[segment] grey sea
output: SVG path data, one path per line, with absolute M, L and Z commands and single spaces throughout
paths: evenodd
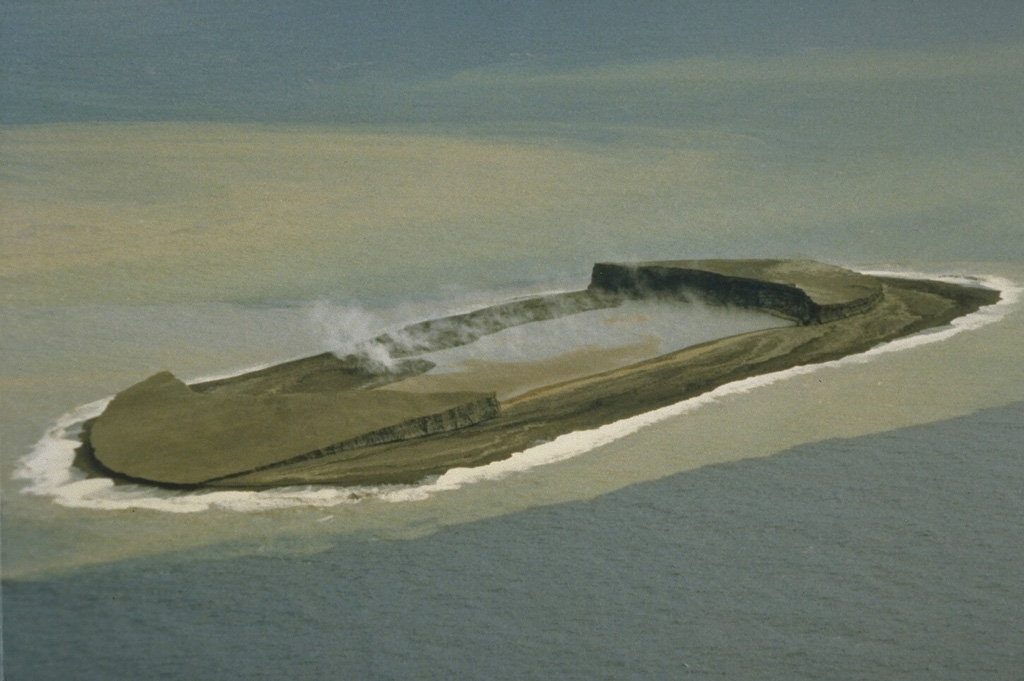
M 2 673 L 8 679 L 1008 679 L 1024 678 L 1024 21 L 1018 2 L 640 3 L 312 2 L 295 9 L 274 3 L 81 2 L 67 5 L 19 0 L 0 5 L 0 539 L 2 543 Z M 538 445 L 499 463 L 395 487 L 177 492 L 86 478 L 70 466 L 78 427 L 120 390 L 164 368 L 189 381 L 350 345 L 406 323 L 530 293 L 584 287 L 594 261 L 706 257 L 806 257 L 862 270 L 939 278 L 1000 289 L 1002 301 L 944 327 L 834 362 L 747 381 L 636 420 Z M 693 317 L 697 337 L 713 333 L 711 317 Z

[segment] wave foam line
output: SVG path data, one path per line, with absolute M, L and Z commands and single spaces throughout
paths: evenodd
M 328 507 L 374 499 L 386 502 L 413 502 L 482 481 L 494 481 L 535 468 L 570 459 L 625 437 L 651 425 L 690 412 L 733 395 L 739 395 L 795 377 L 825 369 L 869 362 L 879 355 L 903 351 L 945 340 L 962 332 L 979 329 L 1002 319 L 1020 302 L 1024 287 L 1011 280 L 992 276 L 969 277 L 908 272 L 868 271 L 864 274 L 913 278 L 936 278 L 955 283 L 982 285 L 1001 291 L 1001 301 L 955 320 L 949 325 L 885 343 L 862 353 L 823 363 L 798 366 L 729 383 L 705 393 L 662 408 L 591 429 L 568 433 L 493 463 L 473 468 L 454 468 L 429 481 L 415 485 L 371 486 L 345 488 L 325 486 L 291 487 L 257 491 L 174 491 L 139 485 L 116 485 L 108 478 L 87 478 L 85 473 L 73 467 L 74 451 L 80 444 L 73 434 L 82 422 L 99 415 L 113 397 L 83 405 L 61 416 L 17 467 L 12 478 L 31 481 L 21 491 L 28 494 L 52 497 L 55 503 L 66 507 L 106 510 L 145 509 L 164 512 L 187 513 L 215 510 L 254 512 L 296 507 Z

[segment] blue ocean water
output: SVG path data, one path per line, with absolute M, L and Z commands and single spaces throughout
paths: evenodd
M 441 530 L 429 536 L 405 540 L 339 539 L 329 550 L 300 557 L 257 556 L 216 560 L 189 554 L 88 567 L 68 576 L 4 583 L 4 669 L 10 681 L 58 679 L 336 678 L 347 679 L 612 679 L 694 678 L 763 679 L 1012 679 L 1024 668 L 1024 580 L 1020 579 L 1024 553 L 1024 402 L 965 417 L 873 435 L 804 445 L 772 457 L 708 467 L 613 492 L 589 501 L 558 504 Z
M 804 382 L 687 416 L 609 452 L 588 452 L 579 467 L 547 468 L 424 504 L 192 514 L 72 508 L 29 493 L 13 474 L 58 418 L 165 368 L 202 376 L 324 350 L 307 332 L 303 309 L 323 301 L 388 308 L 461 290 L 486 291 L 580 275 L 596 260 L 690 257 L 809 257 L 840 264 L 895 263 L 913 271 L 977 274 L 991 268 L 947 263 L 992 260 L 1019 284 L 1022 251 L 1024 6 L 1019 0 L 857 0 L 833 3 L 692 0 L 524 2 L 365 0 L 304 3 L 152 0 L 11 0 L 0 4 L 0 291 L 0 402 L 3 550 L 3 677 L 11 679 L 448 679 L 452 678 L 1001 679 L 1024 677 L 1024 546 L 1021 315 L 865 370 L 823 374 L 818 390 Z M 781 452 L 791 442 L 879 431 L 1011 403 L 964 418 Z M 707 454 L 697 436 L 720 442 L 713 459 L 772 456 L 677 473 Z M 407 539 L 420 525 L 441 530 Z

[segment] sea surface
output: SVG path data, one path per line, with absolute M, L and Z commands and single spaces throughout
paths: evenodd
M 233 3 L 81 2 L 57 10 L 53 3 L 19 0 L 0 6 L 0 543 L 3 675 L 11 680 L 255 678 L 438 679 L 444 678 L 1009 679 L 1024 670 L 1024 293 L 1024 9 L 1016 2 L 877 3 L 643 3 L 514 3 L 312 3 L 293 10 L 260 0 L 242 14 Z M 953 324 L 852 357 L 736 384 L 663 410 L 533 448 L 497 464 L 398 487 L 184 494 L 80 479 L 69 467 L 76 425 L 120 390 L 164 368 L 187 380 L 223 375 L 352 344 L 405 324 L 524 295 L 583 288 L 593 262 L 702 257 L 806 257 L 862 270 L 941 278 L 1000 289 L 1003 300 Z
M 86 569 L 59 580 L 13 582 L 5 591 L 8 678 L 58 679 L 271 678 L 436 679 L 550 678 L 1011 679 L 1024 667 L 1024 583 L 1019 579 L 1024 543 L 1024 453 L 1019 446 L 1024 401 L 954 419 L 851 439 L 831 439 L 758 459 L 711 466 L 618 490 L 592 500 L 563 503 L 451 527 L 421 538 L 394 540 L 352 536 L 308 555 L 217 558 L 199 553 L 134 560 Z M 661 447 L 680 446 L 662 438 Z

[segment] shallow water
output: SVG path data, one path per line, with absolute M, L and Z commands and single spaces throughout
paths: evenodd
M 425 354 L 425 358 L 439 365 L 432 372 L 450 372 L 456 370 L 459 364 L 469 361 L 516 362 L 550 359 L 583 346 L 608 348 L 639 343 L 650 339 L 654 341 L 651 357 L 719 338 L 787 324 L 784 320 L 764 313 L 709 307 L 697 304 L 646 303 L 628 302 L 614 308 L 577 313 L 556 319 L 512 327 L 459 347 Z
M 47 2 L 3 4 L 0 152 L 0 455 L 6 678 L 362 677 L 367 678 L 535 677 L 1006 678 L 1022 667 L 1019 509 L 1024 312 L 1019 301 L 953 329 L 863 357 L 732 389 L 637 429 L 582 435 L 490 471 L 456 471 L 423 487 L 349 492 L 302 490 L 284 504 L 228 495 L 208 504 L 142 489 L 89 507 L 65 505 L 72 497 L 26 494 L 25 459 L 60 438 L 60 419 L 162 369 L 188 379 L 219 375 L 329 349 L 398 325 L 538 291 L 583 288 L 593 262 L 712 257 L 806 257 L 863 268 L 1024 281 L 1024 56 L 1019 3 L 847 4 L 827 11 L 780 3 L 652 3 L 649 14 L 593 2 L 585 14 L 529 2 L 499 10 L 452 2 L 434 17 L 398 2 L 288 11 L 260 2 L 244 18 L 217 1 L 200 8 L 155 3 L 79 3 L 55 13 Z

